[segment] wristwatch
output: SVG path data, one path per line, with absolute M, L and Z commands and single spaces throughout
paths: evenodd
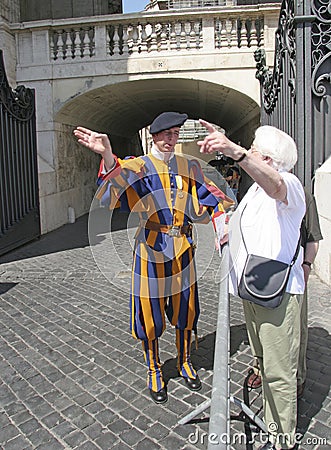
M 311 262 L 307 261 L 303 261 L 303 263 L 301 264 L 306 265 L 310 268 L 311 268 L 312 264 Z

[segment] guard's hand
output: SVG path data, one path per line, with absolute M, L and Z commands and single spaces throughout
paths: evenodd
M 107 135 L 102 133 L 98 133 L 83 127 L 77 127 L 73 133 L 77 139 L 78 143 L 82 144 L 82 145 L 96 153 L 97 153 L 104 157 L 107 154 L 112 154 L 111 144 Z

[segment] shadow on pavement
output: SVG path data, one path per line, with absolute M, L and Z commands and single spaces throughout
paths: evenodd
M 0 283 L 0 295 L 4 294 L 5 293 L 17 285 L 18 283 L 9 282 L 7 283 Z
M 196 370 L 200 370 L 202 368 L 206 370 L 213 370 L 214 364 L 214 359 L 215 339 L 216 333 L 214 332 L 203 337 L 198 340 L 198 348 L 196 349 L 193 341 L 192 345 L 191 358 L 192 363 Z M 248 340 L 245 324 L 230 326 L 230 355 L 232 356 L 239 350 L 240 344 Z M 165 382 L 168 383 L 170 379 L 176 378 L 178 377 L 177 364 L 177 358 L 172 358 L 165 361 L 163 365 L 162 370 Z M 244 380 L 244 373 L 243 378 Z
M 92 219 L 86 214 L 80 217 L 72 224 L 66 224 L 55 230 L 43 235 L 39 238 L 20 247 L 0 257 L 0 263 L 7 263 L 15 261 L 49 254 L 77 248 L 89 247 L 90 243 L 88 232 L 89 226 L 89 221 L 93 220 L 94 231 L 93 229 L 94 236 L 100 234 L 100 237 L 96 236 L 100 243 L 103 239 L 102 235 L 107 232 L 125 229 L 128 225 L 129 214 L 115 210 L 111 212 L 103 208 L 100 208 L 94 211 Z M 130 219 L 130 227 L 137 222 Z

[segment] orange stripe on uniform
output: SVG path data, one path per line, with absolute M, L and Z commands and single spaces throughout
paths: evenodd
M 155 330 L 153 318 L 152 310 L 150 302 L 150 298 L 148 272 L 148 255 L 144 245 L 140 245 L 141 264 L 140 281 L 140 302 L 146 330 L 145 331 L 147 336 L 151 339 L 155 339 Z

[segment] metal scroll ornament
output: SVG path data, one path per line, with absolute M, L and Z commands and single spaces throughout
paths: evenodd
M 23 121 L 30 120 L 35 111 L 34 95 L 34 91 L 30 89 L 23 86 L 18 86 L 15 91 L 10 87 L 8 81 L 5 70 L 3 58 L 3 53 L 0 49 L 0 101 L 9 112 L 13 116 L 17 119 Z
M 275 46 L 274 67 L 272 72 L 266 64 L 266 58 L 264 49 L 258 49 L 254 52 L 254 56 L 257 70 L 256 77 L 260 82 L 262 89 L 262 99 L 263 105 L 267 113 L 271 113 L 276 105 L 280 89 L 280 85 L 283 72 L 285 58 L 287 57 L 289 62 L 291 77 L 288 82 L 290 90 L 291 96 L 295 96 L 295 88 L 294 84 L 295 74 L 295 38 L 294 15 L 294 4 L 293 0 L 283 0 L 281 7 L 280 15 L 277 29 L 275 35 Z
M 312 32 L 311 36 L 312 42 L 312 90 L 315 95 L 320 97 L 331 93 L 331 44 L 331 4 L 330 0 L 312 0 L 312 12 L 316 17 L 316 18 L 312 25 Z

